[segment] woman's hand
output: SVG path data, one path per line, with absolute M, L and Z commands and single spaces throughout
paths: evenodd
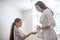
M 46 26 L 41 29 L 46 30 L 50 28 L 50 26 Z
M 41 30 L 46 30 L 50 28 L 50 26 L 41 27 L 37 25 L 37 30 L 43 29 Z

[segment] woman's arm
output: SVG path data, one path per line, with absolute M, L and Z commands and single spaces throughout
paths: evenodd
M 40 29 L 45 30 L 50 28 L 50 26 L 47 26 L 41 27 L 39 25 L 37 29 Z
M 52 13 L 51 10 L 48 10 L 48 13 L 46 10 L 46 16 L 48 21 L 48 25 L 50 25 L 50 28 L 54 28 L 56 24 Z
M 50 26 L 44 26 L 46 27 L 42 27 L 39 29 L 46 30 L 50 28 Z

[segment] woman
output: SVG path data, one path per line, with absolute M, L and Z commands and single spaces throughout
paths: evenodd
M 16 18 L 13 24 L 12 25 L 10 37 L 10 40 L 24 40 L 32 34 L 36 34 L 38 32 L 32 32 L 26 35 L 18 28 L 22 26 L 22 20 L 20 18 Z
M 52 10 L 47 7 L 42 1 L 38 1 L 35 5 L 35 6 L 37 10 L 37 11 L 42 12 L 42 14 L 40 18 L 40 23 L 42 24 L 42 28 L 41 26 L 38 26 L 38 28 L 36 28 L 42 30 L 42 38 L 41 36 L 42 40 L 57 40 L 57 38 L 56 34 L 54 30 L 55 24 L 56 26 L 55 21 L 53 17 L 54 14 L 53 14 Z

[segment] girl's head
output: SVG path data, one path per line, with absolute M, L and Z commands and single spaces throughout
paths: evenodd
M 13 23 L 11 28 L 10 39 L 10 40 L 14 40 L 14 28 L 16 24 L 16 27 L 21 27 L 22 23 L 22 20 L 20 18 L 16 18 Z
M 16 18 L 14 22 L 14 25 L 16 25 L 16 27 L 21 27 L 22 24 L 22 20 L 20 18 Z
M 41 12 L 47 8 L 47 7 L 42 1 L 38 1 L 35 5 L 36 9 Z

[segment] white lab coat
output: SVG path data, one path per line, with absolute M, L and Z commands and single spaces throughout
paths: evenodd
M 41 33 L 42 37 L 42 40 L 57 40 L 57 38 L 56 34 L 54 30 L 55 24 L 56 26 L 55 21 L 52 14 L 51 10 L 47 8 L 48 9 L 45 9 L 42 13 L 41 17 L 40 18 L 40 22 L 42 25 L 42 27 L 50 25 L 50 28 L 47 30 L 42 30 L 42 35 Z

